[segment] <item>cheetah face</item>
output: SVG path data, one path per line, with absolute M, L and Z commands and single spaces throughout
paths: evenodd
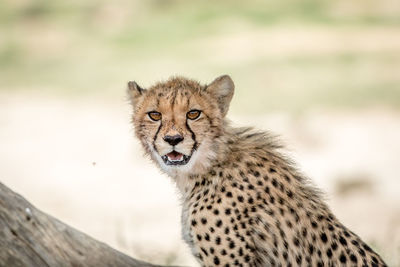
M 216 144 L 215 140 L 221 136 L 223 120 L 233 94 L 233 83 L 229 76 L 221 76 L 209 85 L 203 86 L 194 81 L 179 77 L 170 79 L 165 82 L 159 83 L 147 89 L 143 89 L 134 82 L 128 82 L 128 91 L 133 108 L 133 122 L 136 134 L 146 151 L 157 164 L 165 171 L 170 174 L 184 172 L 196 173 L 208 167 L 215 157 Z

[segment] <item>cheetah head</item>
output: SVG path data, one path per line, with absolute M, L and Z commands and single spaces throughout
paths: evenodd
M 159 82 L 145 90 L 133 81 L 128 83 L 128 95 L 133 108 L 133 114 L 132 121 L 135 129 L 135 133 L 141 142 L 145 150 L 151 157 L 163 170 L 172 175 L 182 172 L 199 173 L 207 169 L 215 158 L 218 144 L 223 132 L 225 120 L 224 119 L 234 92 L 234 85 L 232 80 L 229 76 L 225 75 L 219 77 L 206 86 L 195 81 L 181 77 L 174 77 L 164 82 Z

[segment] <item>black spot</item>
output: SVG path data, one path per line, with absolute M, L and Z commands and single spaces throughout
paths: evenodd
M 352 240 L 351 243 L 356 246 L 359 247 L 359 244 L 357 240 Z
M 270 198 L 271 205 L 272 204 L 276 203 L 275 202 L 275 199 L 272 195 Z
M 310 244 L 308 250 L 310 255 L 312 255 L 314 251 L 314 246 Z
M 227 215 L 230 215 L 231 213 L 231 209 L 229 208 L 228 207 L 225 211 L 226 216 Z
M 247 253 L 244 259 L 245 259 L 245 262 L 250 262 L 250 257 Z
M 358 251 L 361 256 L 365 256 L 367 254 L 365 252 L 361 247 Z
M 347 260 L 345 255 L 342 253 L 344 252 L 342 252 L 339 259 L 341 261 L 339 262 L 346 263 Z
M 18 236 L 17 232 L 13 229 L 11 229 L 11 232 L 13 236 L 18 237 Z
M 277 183 L 279 184 L 279 188 L 282 193 L 283 191 L 284 193 L 285 189 L 282 183 Z
M 333 249 L 335 251 L 338 247 L 337 243 L 335 242 L 331 244 L 332 251 Z
M 300 267 L 300 265 L 302 261 L 302 256 L 301 255 L 297 255 L 296 258 L 296 262 Z
M 311 225 L 313 228 L 317 228 L 318 226 L 316 222 L 314 220 L 313 222 L 312 220 Z
M 293 240 L 293 244 L 298 247 L 300 244 L 300 243 L 299 239 L 295 237 Z
M 216 245 L 220 245 L 221 243 L 221 239 L 218 235 L 215 240 Z
M 201 251 L 207 256 L 208 256 L 208 252 L 202 247 L 201 246 Z
M 193 221 L 192 219 L 191 224 L 194 228 L 195 227 L 197 223 L 194 219 Z
M 210 253 L 213 254 L 214 254 L 215 251 L 213 247 L 210 247 Z
M 326 253 L 329 258 L 333 257 L 332 256 L 332 251 L 329 247 Z
M 271 173 L 275 173 L 276 171 L 276 169 L 271 167 L 269 169 L 270 174 Z
M 371 252 L 372 252 L 372 250 L 367 244 L 363 244 L 363 248 L 368 251 Z
M 214 258 L 214 263 L 215 265 L 219 265 L 220 263 L 220 261 L 218 257 L 216 255 Z
M 272 185 L 275 187 L 279 186 L 278 185 L 277 181 L 274 177 L 272 180 Z
M 216 225 L 217 227 L 221 227 L 222 225 L 222 221 L 221 220 L 217 220 Z
M 230 241 L 229 246 L 230 249 L 233 249 L 235 247 L 235 243 L 232 241 Z
M 206 241 L 210 241 L 210 237 L 208 233 L 207 232 L 204 236 L 204 238 Z
M 344 234 L 346 237 L 350 237 L 350 233 L 349 235 L 348 231 L 344 230 Z
M 270 193 L 270 190 L 268 186 L 266 186 L 264 191 L 268 194 Z
M 353 254 L 350 255 L 350 260 L 355 263 L 357 263 L 357 257 Z
M 243 196 L 238 196 L 238 200 L 239 202 L 243 202 L 244 200 Z
M 344 236 L 339 236 L 339 242 L 343 245 L 347 245 L 347 242 L 345 238 L 342 237 Z
M 206 218 L 202 218 L 201 220 L 202 224 L 206 225 L 205 224 L 207 223 L 207 219 Z
M 227 253 L 225 249 L 222 249 L 221 251 L 221 255 L 227 255 Z
M 253 204 L 254 202 L 253 198 L 251 196 L 248 200 L 249 205 L 250 204 Z
M 219 210 L 217 209 L 216 209 L 212 212 L 216 215 L 220 214 L 219 213 Z
M 232 197 L 232 193 L 231 192 L 227 192 L 226 195 L 227 197 L 231 198 Z
M 322 242 L 326 243 L 327 241 L 327 237 L 325 233 L 321 233 L 320 237 L 322 241 Z
M 305 227 L 302 229 L 302 233 L 303 237 L 306 237 L 307 235 L 307 229 Z

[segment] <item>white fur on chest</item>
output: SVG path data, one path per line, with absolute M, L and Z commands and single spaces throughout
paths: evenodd
M 195 255 L 199 254 L 199 252 L 196 247 L 194 243 L 193 237 L 191 232 L 191 228 L 190 226 L 191 220 L 190 207 L 188 206 L 188 202 L 184 202 L 182 205 L 181 222 L 181 227 L 182 225 L 181 231 L 182 237 L 184 241 L 188 244 L 191 249 L 192 254 Z

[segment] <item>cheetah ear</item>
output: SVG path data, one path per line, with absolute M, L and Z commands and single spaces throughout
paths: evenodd
M 205 90 L 211 94 L 217 100 L 219 108 L 223 117 L 227 114 L 229 107 L 229 105 L 234 93 L 234 84 L 232 80 L 229 75 L 222 75 L 215 79 L 212 83 L 207 86 Z
M 128 83 L 128 87 L 127 91 L 128 97 L 133 107 L 137 104 L 139 99 L 143 96 L 146 91 L 146 90 L 142 88 L 134 81 L 129 81 Z

